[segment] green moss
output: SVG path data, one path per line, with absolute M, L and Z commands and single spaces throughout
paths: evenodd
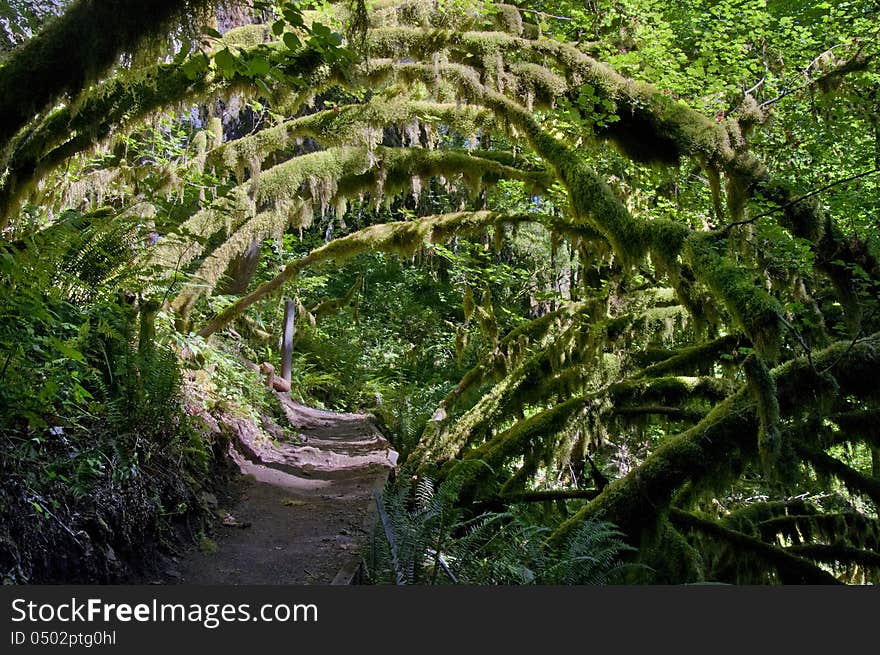
M 496 23 L 499 28 L 514 35 L 519 36 L 523 34 L 523 19 L 518 7 L 510 4 L 498 4 L 494 6 L 498 12 L 496 16 Z
M 770 200 L 783 207 L 780 223 L 789 230 L 795 236 L 806 239 L 813 243 L 819 242 L 824 233 L 824 223 L 818 202 L 814 199 L 809 199 L 791 203 L 796 194 L 789 186 L 783 183 L 774 181 L 769 181 L 760 188 L 762 194 Z
M 726 479 L 725 472 L 742 470 L 744 463 L 758 458 L 757 443 L 753 436 L 758 427 L 754 404 L 745 388 L 718 405 L 696 426 L 664 442 L 635 470 L 625 477 L 612 482 L 599 497 L 561 526 L 553 537 L 554 542 L 564 538 L 580 521 L 599 518 L 612 521 L 633 538 L 637 537 L 645 527 L 653 524 L 678 490 L 686 483 L 699 486 L 700 481 Z M 804 358 L 789 361 L 772 371 L 780 399 L 791 398 L 792 404 L 780 403 L 781 412 L 801 410 L 811 402 L 816 402 L 816 385 L 822 384 L 817 378 L 804 375 L 815 367 L 821 369 L 834 362 L 841 393 L 861 393 L 880 363 L 880 334 L 875 334 L 854 345 L 849 341 L 838 342 L 813 356 L 811 363 Z M 836 467 L 834 475 L 847 476 L 850 483 L 869 493 L 876 503 L 877 484 L 839 463 L 834 464 L 827 455 L 821 454 L 816 457 L 823 464 Z
M 756 529 L 764 541 L 775 541 L 781 536 L 793 544 L 800 544 L 815 541 L 836 542 L 850 547 L 880 551 L 880 522 L 876 519 L 855 512 L 833 513 L 822 513 L 811 507 L 809 513 L 793 513 L 799 510 L 788 508 L 787 514 L 766 519 L 758 523 Z
M 254 303 L 275 292 L 305 268 L 331 262 L 343 262 L 362 253 L 372 251 L 387 251 L 409 258 L 427 242 L 438 242 L 450 238 L 459 231 L 465 234 L 472 230 L 482 230 L 495 222 L 517 220 L 535 220 L 531 215 L 514 216 L 490 212 L 462 212 L 453 214 L 426 217 L 413 221 L 404 221 L 370 226 L 345 237 L 335 239 L 286 266 L 281 273 L 223 311 L 198 332 L 205 338 L 227 325 Z
M 167 235 L 160 240 L 150 254 L 152 261 L 173 270 L 185 266 L 203 253 L 203 242 L 192 238 L 194 234 L 206 238 L 221 232 L 232 233 L 256 213 L 255 207 L 245 188 L 236 187 L 209 206 L 197 212 L 178 227 L 176 233 Z
M 765 472 L 772 476 L 777 468 L 782 450 L 782 439 L 779 428 L 780 413 L 776 387 L 775 383 L 762 359 L 752 354 L 744 361 L 743 366 L 748 384 L 749 390 L 756 404 L 759 421 L 758 440 L 758 449 Z
M 464 454 L 463 458 L 483 461 L 493 468 L 499 466 L 505 461 L 522 454 L 525 448 L 535 449 L 538 441 L 546 441 L 562 431 L 578 410 L 583 409 L 588 402 L 583 398 L 573 398 L 550 409 L 538 413 L 526 419 L 518 421 L 510 428 L 493 437 L 480 446 Z
M 0 133 L 0 150 L 4 149 L 9 139 L 34 117 L 65 95 L 75 96 L 114 66 L 122 53 L 134 54 L 152 39 L 163 37 L 173 31 L 171 26 L 178 22 L 195 23 L 203 14 L 202 10 L 212 3 L 199 0 L 158 0 L 148 3 L 126 0 L 110 3 L 97 3 L 79 0 L 66 8 L 62 16 L 48 24 L 42 32 L 12 53 L 0 68 Z
M 300 227 L 307 226 L 314 208 L 323 212 L 330 206 L 341 207 L 341 201 L 373 192 L 386 198 L 410 191 L 413 176 L 444 176 L 449 180 L 462 173 L 482 179 L 518 178 L 536 181 L 545 175 L 539 172 L 522 171 L 470 153 L 454 151 L 429 151 L 418 148 L 387 148 L 341 147 L 302 155 L 266 170 L 186 221 L 178 231 L 185 237 L 167 239 L 156 252 L 157 258 L 172 267 L 190 262 L 201 254 L 202 247 L 188 238 L 194 234 L 208 237 L 224 229 L 231 235 L 200 267 L 194 284 L 175 303 L 176 307 L 190 306 L 199 294 L 210 291 L 232 259 L 246 250 L 253 240 L 283 231 L 290 224 Z M 501 218 L 485 214 L 458 215 L 461 225 L 454 220 L 427 222 L 399 227 L 391 231 L 392 239 L 381 245 L 404 256 L 411 257 L 426 237 L 443 241 L 445 236 L 467 228 L 468 224 L 482 225 Z
M 781 309 L 777 301 L 751 279 L 748 273 L 729 262 L 715 251 L 714 235 L 695 233 L 686 240 L 683 251 L 683 256 L 699 280 L 705 284 L 724 305 L 734 322 L 751 340 L 758 352 L 768 359 L 773 359 L 778 352 L 781 338 Z
M 821 568 L 777 546 L 765 543 L 759 539 L 727 528 L 708 518 L 674 509 L 671 513 L 670 517 L 674 523 L 684 529 L 696 530 L 714 539 L 720 540 L 733 548 L 738 553 L 756 556 L 775 569 L 781 581 L 788 584 L 840 584 L 835 577 Z M 742 582 L 735 577 L 731 582 Z M 752 579 L 743 582 L 754 582 Z
M 740 338 L 736 335 L 727 335 L 716 339 L 704 344 L 683 348 L 673 352 L 669 352 L 663 360 L 645 368 L 634 375 L 634 379 L 645 378 L 653 378 L 674 372 L 691 372 L 697 368 L 702 368 L 712 364 L 722 355 L 734 352 L 740 343 Z
M 465 288 L 463 295 L 463 313 L 465 322 L 469 322 L 473 317 L 475 308 L 475 304 L 472 286 L 468 285 Z
M 655 402 L 664 405 L 677 405 L 692 399 L 704 399 L 717 402 L 729 396 L 733 389 L 730 382 L 721 378 L 703 377 L 670 376 L 622 382 L 610 386 L 609 393 L 615 404 L 620 405 L 635 401 L 640 403 Z
M 7 155 L 8 170 L 0 185 L 0 227 L 4 226 L 23 198 L 33 189 L 36 182 L 72 156 L 84 151 L 105 139 L 114 131 L 141 121 L 160 108 L 182 101 L 208 97 L 221 91 L 239 88 L 254 88 L 254 81 L 246 77 L 234 76 L 230 79 L 219 77 L 210 69 L 192 79 L 188 60 L 178 64 L 163 64 L 137 71 L 121 71 L 118 75 L 92 87 L 74 103 L 54 110 L 33 129 L 12 145 Z M 306 49 L 279 62 L 282 71 L 304 79 L 322 69 L 323 62 L 312 50 Z
M 871 476 L 865 475 L 824 452 L 801 444 L 795 444 L 795 448 L 801 456 L 808 460 L 818 474 L 832 476 L 840 480 L 853 494 L 863 494 L 870 498 L 874 504 L 876 509 L 880 510 L 880 479 Z
M 249 24 L 233 28 L 225 32 L 222 36 L 222 44 L 250 48 L 266 42 L 270 40 L 272 34 L 270 25 L 266 24 Z

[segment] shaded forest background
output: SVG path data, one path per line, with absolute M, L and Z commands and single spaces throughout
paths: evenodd
M 878 3 L 727 0 L 677 5 L 649 0 L 499 3 L 473 0 L 215 3 L 202 1 L 8 2 L 1 7 L 0 112 L 0 453 L 0 569 L 9 582 L 121 580 L 182 539 L 199 541 L 207 532 L 211 497 L 226 481 L 228 436 L 215 417 L 279 415 L 278 403 L 248 362 L 270 362 L 280 371 L 278 342 L 285 300 L 294 300 L 297 315 L 290 394 L 313 406 L 375 413 L 401 456 L 403 471 L 384 498 L 407 559 L 406 581 L 493 583 L 876 583 L 880 566 L 880 432 L 878 428 L 880 103 L 876 57 Z M 380 537 L 367 565 L 377 583 L 401 577 Z

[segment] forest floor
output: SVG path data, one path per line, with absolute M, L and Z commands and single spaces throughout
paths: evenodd
M 270 442 L 249 420 L 227 417 L 222 420 L 232 429 L 233 443 L 230 452 L 243 475 L 236 479 L 228 499 L 217 501 L 215 534 L 187 553 L 169 559 L 161 569 L 159 578 L 149 582 L 168 584 L 348 584 L 357 571 L 360 549 L 369 543 L 375 518 L 373 490 L 383 487 L 398 458 L 369 415 L 330 412 L 302 406 L 279 393 L 280 401 L 292 430 L 275 434 Z

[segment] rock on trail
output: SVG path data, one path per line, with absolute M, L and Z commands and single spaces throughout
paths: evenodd
M 277 394 L 293 432 L 299 434 L 299 439 L 289 439 L 280 434 L 270 442 L 249 420 L 232 418 L 223 420 L 233 431 L 233 457 L 244 475 L 241 497 L 231 507 L 223 508 L 214 540 L 203 543 L 202 548 L 182 557 L 165 572 L 168 582 L 190 584 L 314 584 L 348 583 L 356 571 L 359 548 L 370 540 L 373 521 L 373 490 L 383 486 L 398 457 L 369 415 L 323 411 L 301 405 L 282 394 Z

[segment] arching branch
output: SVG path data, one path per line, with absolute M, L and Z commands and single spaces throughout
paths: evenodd
M 40 34 L 16 49 L 0 68 L 0 152 L 5 151 L 9 140 L 38 114 L 66 95 L 73 97 L 116 64 L 120 55 L 133 53 L 148 39 L 166 35 L 174 23 L 186 19 L 196 21 L 206 7 L 216 4 L 217 0 L 154 0 L 147 3 L 140 0 L 77 0 L 57 19 L 51 22 Z

